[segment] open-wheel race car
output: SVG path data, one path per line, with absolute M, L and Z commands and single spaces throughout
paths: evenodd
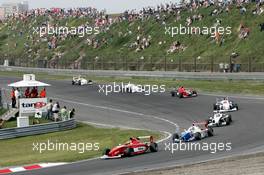
M 190 89 L 186 89 L 183 87 L 179 87 L 178 89 L 174 88 L 171 92 L 171 96 L 174 97 L 176 96 L 180 98 L 196 97 L 198 95 L 197 92 L 197 91 Z
M 214 111 L 217 112 L 228 112 L 237 111 L 238 109 L 238 104 L 237 104 L 230 100 L 229 99 L 228 97 L 224 97 L 226 98 L 218 99 L 217 99 L 215 104 L 213 106 Z
M 132 93 L 140 93 L 145 92 L 145 91 L 144 87 L 130 83 L 126 84 L 125 83 L 123 87 L 122 85 L 122 89 L 121 92 Z
M 149 152 L 157 152 L 158 150 L 158 145 L 154 140 L 153 136 L 143 136 L 139 137 L 136 137 L 130 138 L 130 140 L 126 143 L 122 145 L 117 146 L 111 149 L 107 148 L 104 150 L 103 155 L 101 158 L 102 159 L 111 159 L 115 158 L 128 157 L 136 155 L 143 154 Z M 146 142 L 143 141 L 145 140 Z
M 93 84 L 92 80 L 88 80 L 82 77 L 80 76 L 82 75 L 77 75 L 79 76 L 73 76 L 72 83 L 72 85 L 82 85 L 80 86 L 87 85 L 92 85 Z
M 185 142 L 189 142 L 203 139 L 207 137 L 210 137 L 214 135 L 214 132 L 212 128 L 210 127 L 208 127 L 207 122 L 199 122 L 201 123 L 195 122 L 193 125 L 186 130 L 180 134 L 177 133 L 173 134 L 172 139 L 173 143 Z
M 208 121 L 207 119 L 208 125 L 210 127 L 216 127 L 214 126 L 218 127 L 223 126 L 230 125 L 232 121 L 232 116 L 230 114 L 224 113 L 216 112 L 213 114 L 214 115 L 210 117 Z

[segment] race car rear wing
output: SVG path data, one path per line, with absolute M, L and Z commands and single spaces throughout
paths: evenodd
M 208 128 L 208 121 L 202 121 L 198 122 L 193 122 L 193 126 L 198 126 Z
M 138 136 L 137 138 L 141 140 L 145 140 L 144 139 L 148 140 L 149 143 L 153 143 L 154 141 L 154 137 L 152 136 Z

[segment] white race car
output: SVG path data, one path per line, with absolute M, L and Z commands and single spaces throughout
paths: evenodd
M 238 105 L 232 101 L 230 101 L 227 97 L 223 99 L 217 99 L 217 101 L 214 105 L 214 107 L 213 105 L 214 112 L 228 112 L 237 111 L 238 109 Z
M 129 83 L 125 85 L 122 87 L 122 92 L 133 93 L 140 93 L 145 92 L 145 90 L 143 86 L 133 84 Z
M 80 75 L 78 76 L 74 76 L 72 80 L 72 85 L 82 85 L 80 86 L 87 85 L 91 85 L 94 83 L 90 80 L 86 80 L 84 77 L 83 79 Z
M 188 129 L 183 132 L 179 135 L 178 133 L 173 134 L 173 138 L 172 136 L 173 143 L 185 142 L 189 142 L 203 139 L 207 137 L 210 137 L 214 135 L 214 132 L 212 128 L 208 126 L 206 122 L 202 122 L 204 123 L 195 123 Z
M 215 113 L 214 114 L 214 115 L 210 117 L 208 121 L 208 125 L 209 127 L 213 127 L 218 126 L 216 127 L 230 125 L 232 121 L 232 117 L 231 115 L 226 113 L 221 113 L 217 112 Z

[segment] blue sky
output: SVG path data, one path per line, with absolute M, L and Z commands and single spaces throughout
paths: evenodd
M 177 2 L 177 0 L 28 0 L 31 9 L 32 8 L 43 8 L 58 7 L 62 7 L 66 8 L 71 7 L 79 7 L 92 6 L 97 8 L 98 9 L 105 9 L 110 13 L 117 13 L 122 12 L 127 9 L 138 9 L 147 6 L 151 6 L 159 4 L 163 2 L 163 3 L 168 2 Z M 4 2 L 20 2 L 24 0 L 0 0 L 0 5 Z

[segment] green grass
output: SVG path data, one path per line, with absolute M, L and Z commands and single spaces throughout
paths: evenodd
M 7 110 L 3 108 L 0 108 L 0 116 L 4 114 Z
M 255 3 L 246 5 L 247 11 L 246 15 L 240 15 L 239 10 L 236 6 L 231 6 L 231 13 L 221 13 L 220 15 L 213 17 L 209 15 L 215 7 L 205 8 L 201 8 L 196 12 L 182 12 L 180 21 L 175 21 L 176 16 L 167 16 L 166 22 L 167 26 L 173 27 L 175 26 L 179 27 L 180 24 L 185 25 L 186 18 L 195 14 L 201 14 L 206 17 L 201 21 L 195 21 L 192 26 L 195 27 L 212 27 L 217 19 L 221 19 L 223 27 L 231 26 L 233 34 L 224 36 L 224 41 L 222 46 L 213 42 L 209 35 L 178 35 L 173 38 L 169 35 L 165 35 L 165 27 L 152 18 L 143 22 L 139 20 L 132 22 L 123 22 L 112 25 L 107 32 L 102 32 L 98 35 L 94 36 L 86 36 L 83 38 L 68 38 L 64 41 L 60 41 L 58 44 L 59 47 L 53 50 L 47 50 L 47 42 L 32 43 L 26 38 L 33 33 L 32 28 L 40 25 L 43 21 L 48 20 L 47 17 L 39 17 L 35 19 L 31 19 L 25 23 L 20 21 L 0 25 L 0 54 L 9 56 L 11 58 L 20 58 L 20 61 L 27 65 L 35 66 L 36 60 L 41 59 L 45 59 L 49 60 L 55 57 L 57 53 L 64 53 L 59 63 L 71 63 L 84 54 L 83 61 L 91 62 L 97 56 L 106 62 L 114 61 L 119 62 L 125 59 L 131 62 L 135 62 L 143 55 L 146 61 L 150 62 L 150 57 L 153 63 L 162 63 L 165 56 L 175 64 L 181 57 L 183 63 L 193 62 L 193 59 L 201 56 L 200 63 L 211 63 L 210 59 L 214 58 L 215 63 L 224 62 L 229 63 L 229 57 L 232 52 L 238 52 L 240 56 L 237 60 L 238 63 L 248 63 L 248 58 L 252 58 L 253 63 L 264 63 L 262 55 L 264 55 L 264 50 L 260 48 L 264 45 L 263 32 L 260 32 L 259 24 L 263 23 L 264 15 L 254 15 L 250 12 L 255 8 Z M 128 48 L 128 45 L 136 41 L 137 34 L 139 33 L 137 29 L 139 25 L 142 29 L 141 33 L 145 38 L 150 34 L 152 38 L 150 47 L 138 53 L 133 49 Z M 88 18 L 82 19 L 68 18 L 70 19 L 56 20 L 54 21 L 63 27 L 67 22 L 69 26 L 77 26 L 88 21 L 92 24 L 92 20 Z M 188 47 L 185 51 L 171 54 L 167 54 L 167 51 L 174 41 L 179 41 Z M 108 41 L 109 45 L 104 45 L 98 48 L 94 48 L 85 43 L 86 39 L 93 37 L 101 42 L 103 37 Z M 241 23 L 250 28 L 250 34 L 248 38 L 243 40 L 238 38 L 238 28 Z M 28 43 L 32 51 L 28 52 L 24 47 L 24 43 Z M 24 34 L 22 36 L 17 35 L 21 29 Z M 128 35 L 119 37 L 119 32 Z M 85 68 L 92 66 L 86 64 L 81 66 Z M 166 41 L 163 45 L 157 44 L 161 41 Z M 36 34 L 35 37 L 36 40 L 40 39 Z M 17 42 L 17 48 L 12 48 Z M 132 34 L 128 34 L 130 30 Z M 114 68 L 109 66 L 108 68 Z
M 113 77 L 106 77 L 86 76 L 87 79 L 90 79 L 98 83 L 102 83 L 121 82 L 128 83 L 128 82 L 137 84 L 158 85 L 166 85 L 167 92 L 171 88 L 176 87 L 181 85 L 186 87 L 195 89 L 199 92 L 205 92 L 224 93 L 256 95 L 264 95 L 264 81 L 248 80 L 179 80 L 172 78 L 155 78 L 133 77 L 129 78 Z M 36 75 L 37 79 L 41 79 L 64 80 L 71 80 L 72 76 L 66 75 L 51 75 L 43 73 L 37 73 Z M 21 72 L 1 72 L 0 75 L 7 76 L 22 77 L 23 73 Z
M 8 128 L 18 127 L 17 126 L 17 121 L 16 119 L 12 119 L 4 123 L 3 128 L 3 129 Z M 45 118 L 35 119 L 34 117 L 30 117 L 29 120 L 29 125 L 33 125 L 33 121 L 36 120 L 34 121 L 38 120 L 39 122 L 39 124 L 43 124 L 51 122 L 51 120 L 43 119 Z
M 152 135 L 156 138 L 161 137 L 160 133 L 153 132 L 140 130 L 129 130 L 114 128 L 110 129 L 102 128 L 97 128 L 86 124 L 78 123 L 77 128 L 72 130 L 41 135 L 25 137 L 15 139 L 3 140 L 0 141 L 0 153 L 1 157 L 0 162 L 0 167 L 1 167 L 30 164 L 34 163 L 53 162 L 71 162 L 96 157 L 101 155 L 103 150 L 107 147 L 111 148 L 112 147 L 125 142 L 132 136 L 139 136 Z M 41 153 L 38 151 L 33 151 L 33 143 L 46 143 L 49 141 L 55 143 L 77 143 L 88 143 L 99 143 L 99 151 L 85 151 L 83 154 L 78 152 L 83 152 L 82 148 L 78 151 L 44 151 Z

